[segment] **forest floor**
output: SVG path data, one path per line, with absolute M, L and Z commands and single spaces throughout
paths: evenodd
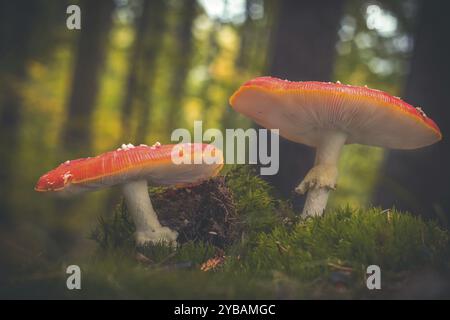
M 346 208 L 326 212 L 323 217 L 300 220 L 288 202 L 274 198 L 271 188 L 248 167 L 232 167 L 222 176 L 198 185 L 180 189 L 150 189 L 152 200 L 163 224 L 179 231 L 179 244 L 176 249 L 161 244 L 136 247 L 133 239 L 134 227 L 124 205 L 120 204 L 114 213 L 100 217 L 97 226 L 90 236 L 98 245 L 97 253 L 79 265 L 82 271 L 82 290 L 67 290 L 64 263 L 47 266 L 25 277 L 11 279 L 2 285 L 0 296 L 26 298 L 68 298 L 183 299 L 327 299 L 450 298 L 450 234 L 433 221 L 426 221 L 407 213 L 376 208 L 358 210 Z M 381 290 L 368 290 L 366 267 L 377 264 L 381 269 Z

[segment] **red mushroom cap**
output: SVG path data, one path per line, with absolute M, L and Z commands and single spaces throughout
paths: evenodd
M 348 134 L 347 143 L 355 143 L 399 149 L 414 149 L 429 145 L 439 141 L 442 137 L 441 131 L 434 121 L 426 116 L 420 108 L 416 108 L 398 98 L 381 91 L 364 87 L 345 85 L 338 83 L 310 82 L 293 82 L 270 77 L 259 77 L 247 82 L 238 89 L 230 99 L 230 103 L 235 110 L 249 117 L 259 124 L 267 128 L 280 130 L 280 135 L 290 140 L 312 146 L 318 146 L 323 130 L 339 130 Z
M 181 185 L 195 183 L 216 175 L 222 167 L 224 163 L 214 164 L 174 164 L 172 160 L 173 147 L 181 145 L 162 145 L 148 146 L 142 145 L 134 147 L 120 149 L 102 154 L 95 157 L 67 161 L 40 177 L 35 187 L 35 191 L 44 192 L 52 191 L 64 194 L 71 194 L 98 189 L 135 180 L 145 179 L 152 185 L 164 186 L 171 185 Z M 221 151 L 208 144 L 183 144 L 181 152 L 191 152 L 191 159 L 195 158 L 195 153 L 203 153 L 208 146 L 214 148 L 212 152 L 219 152 L 221 157 Z

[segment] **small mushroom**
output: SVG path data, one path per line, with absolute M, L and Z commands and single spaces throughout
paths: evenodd
M 230 99 L 231 106 L 237 111 L 250 118 L 260 125 L 270 129 L 279 129 L 280 135 L 289 140 L 316 148 L 315 164 L 295 190 L 301 194 L 308 193 L 302 216 L 322 215 L 327 203 L 330 190 L 335 190 L 338 173 L 337 166 L 343 145 L 356 143 L 395 149 L 416 149 L 438 142 L 442 137 L 440 130 L 433 120 L 427 117 L 423 111 L 412 106 L 398 98 L 381 91 L 358 86 L 344 85 L 339 83 L 307 82 L 293 82 L 270 77 L 259 77 L 247 82 L 238 89 Z
M 59 195 L 68 196 L 121 184 L 127 206 L 136 226 L 135 238 L 138 245 L 148 242 L 156 243 L 162 241 L 176 244 L 177 232 L 161 225 L 151 203 L 148 191 L 148 183 L 153 186 L 181 186 L 197 183 L 218 174 L 223 165 L 222 153 L 212 145 L 200 144 L 161 145 L 157 143 L 150 147 L 144 145 L 134 146 L 130 144 L 124 145 L 115 151 L 105 153 L 95 157 L 67 161 L 41 177 L 36 184 L 35 190 L 39 192 L 49 192 Z M 201 161 L 201 163 L 184 163 L 185 161 L 173 161 L 173 154 L 180 155 L 190 155 L 190 159 L 204 159 L 208 156 L 212 156 L 217 161 Z

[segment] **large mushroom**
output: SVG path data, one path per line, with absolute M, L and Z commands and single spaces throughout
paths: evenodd
M 230 97 L 230 104 L 235 110 L 250 118 L 260 125 L 270 129 L 279 129 L 280 135 L 289 140 L 316 148 L 316 156 L 314 166 L 295 190 L 301 194 L 308 193 L 302 216 L 322 215 L 325 210 L 330 190 L 335 190 L 338 172 L 337 167 L 343 144 L 361 144 L 396 149 L 415 149 L 433 144 L 443 138 L 440 130 L 433 120 L 427 117 L 421 109 L 412 106 L 398 98 L 381 91 L 368 88 L 327 82 L 293 82 L 271 77 L 259 77 L 245 83 Z
M 67 161 L 56 168 L 40 177 L 34 189 L 39 192 L 50 192 L 57 195 L 68 196 L 121 184 L 127 207 L 134 221 L 136 228 L 135 238 L 137 244 L 164 242 L 176 244 L 178 233 L 170 228 L 161 225 L 151 203 L 148 191 L 148 184 L 155 186 L 180 186 L 198 183 L 217 174 L 223 166 L 223 159 L 221 151 L 212 145 L 200 144 L 161 145 L 158 143 L 152 146 L 141 145 L 136 147 L 130 144 L 122 146 L 115 151 L 105 153 L 95 157 Z M 209 161 L 193 161 L 194 158 L 204 160 L 209 157 Z M 187 164 L 183 159 L 193 160 Z

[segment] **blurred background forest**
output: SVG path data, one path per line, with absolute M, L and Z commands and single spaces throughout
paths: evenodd
M 20 0 L 12 1 L 0 0 L 0 269 L 15 261 L 30 261 L 70 254 L 86 254 L 93 245 L 87 238 L 98 217 L 118 203 L 121 195 L 112 189 L 90 194 L 71 200 L 58 200 L 36 193 L 33 189 L 39 176 L 66 160 L 90 156 L 117 148 L 122 143 L 168 143 L 173 129 L 181 127 L 192 128 L 194 120 L 203 120 L 204 127 L 226 128 L 249 127 L 254 125 L 228 107 L 228 98 L 243 82 L 257 76 L 268 75 L 294 80 L 340 81 L 347 84 L 364 85 L 386 91 L 422 108 L 442 129 L 444 140 L 436 145 L 416 151 L 390 151 L 364 146 L 347 146 L 341 160 L 339 186 L 331 200 L 331 207 L 346 205 L 361 207 L 376 205 L 406 209 L 448 226 L 450 207 L 450 147 L 447 138 L 450 126 L 450 37 L 448 33 L 448 2 L 417 0 L 388 1 L 358 0 L 100 0 L 92 1 Z M 291 191 L 311 166 L 314 154 L 309 148 L 281 140 L 280 174 L 268 178 L 282 197 L 291 198 L 297 206 L 303 199 L 295 199 Z M 67 30 L 66 25 L 66 7 L 78 3 L 82 13 L 82 30 Z

